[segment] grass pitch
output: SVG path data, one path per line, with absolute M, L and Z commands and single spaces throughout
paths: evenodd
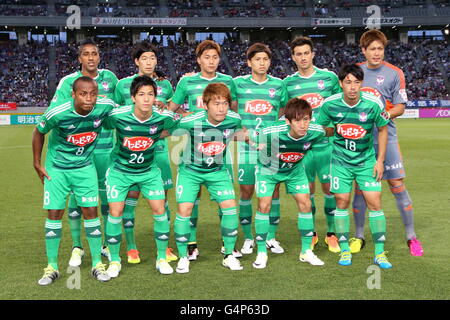
M 284 299 L 450 299 L 450 279 L 448 275 L 450 232 L 448 216 L 450 197 L 448 190 L 450 147 L 450 119 L 396 120 L 407 174 L 406 185 L 413 200 L 416 231 L 423 244 L 425 253 L 424 257 L 411 257 L 406 245 L 403 225 L 393 197 L 383 183 L 383 207 L 387 218 L 388 256 L 394 267 L 390 270 L 381 270 L 380 289 L 369 289 L 367 283 L 376 275 L 367 271 L 373 260 L 373 243 L 366 223 L 366 248 L 360 253 L 354 255 L 352 266 L 342 267 L 337 264 L 338 255 L 328 252 L 323 241 L 326 230 L 326 221 L 322 210 L 323 198 L 321 193 L 316 194 L 316 226 L 321 241 L 314 252 L 326 263 L 321 268 L 298 262 L 300 242 L 297 227 L 297 210 L 293 201 L 282 186 L 281 207 L 281 221 L 277 237 L 286 251 L 281 255 L 269 254 L 268 267 L 260 271 L 250 266 L 256 257 L 256 253 L 242 258 L 243 271 L 233 272 L 221 266 L 221 256 L 219 252 L 221 241 L 216 205 L 210 201 L 206 191 L 202 196 L 198 228 L 198 242 L 201 255 L 198 261 L 191 263 L 191 273 L 161 276 L 155 269 L 155 246 L 152 234 L 153 222 L 148 205 L 141 199 L 137 207 L 136 226 L 137 244 L 141 254 L 142 264 L 134 265 L 127 264 L 124 244 L 121 253 L 123 261 L 121 276 L 107 283 L 99 283 L 90 276 L 90 256 L 86 255 L 80 270 L 80 289 L 69 289 L 68 281 L 73 274 L 67 273 L 71 242 L 66 214 L 63 220 L 63 237 L 60 248 L 59 264 L 62 277 L 49 287 L 40 287 L 37 283 L 46 264 L 44 233 L 45 212 L 42 208 L 43 188 L 32 166 L 31 137 L 33 126 L 0 126 L 1 199 L 0 206 L 1 247 L 1 284 L 0 299 L 148 299 L 152 300 L 193 299 L 207 300 L 220 299 Z M 170 190 L 169 197 L 173 217 L 176 211 L 174 191 Z M 241 231 L 236 246 L 241 247 L 243 240 Z M 175 243 L 172 237 L 169 243 L 175 249 Z M 87 241 L 83 245 L 88 248 Z

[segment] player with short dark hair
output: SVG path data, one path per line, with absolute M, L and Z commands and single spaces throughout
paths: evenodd
M 407 243 L 411 256 L 423 256 L 423 248 L 415 233 L 414 225 L 412 201 L 406 188 L 404 180 L 405 174 L 404 166 L 397 135 L 397 129 L 394 121 L 396 117 L 401 116 L 404 112 L 407 99 L 405 78 L 401 69 L 385 61 L 384 54 L 388 41 L 384 33 L 379 30 L 374 29 L 366 32 L 360 37 L 360 47 L 367 61 L 359 64 L 364 72 L 363 90 L 371 93 L 380 98 L 385 105 L 389 117 L 388 130 L 388 141 L 384 165 L 385 169 L 383 179 L 388 181 L 391 192 L 394 196 L 405 227 Z M 353 211 L 355 220 L 356 234 L 350 241 L 350 248 L 353 253 L 359 252 L 365 243 L 364 236 L 365 213 L 367 206 L 360 188 L 357 185 L 353 202 Z M 374 145 L 376 151 L 379 143 L 375 134 Z
M 158 59 L 158 52 L 156 47 L 147 41 L 142 41 L 135 46 L 132 51 L 132 58 L 134 63 L 138 68 L 138 73 L 120 80 L 117 84 L 114 94 L 114 101 L 120 105 L 132 105 L 133 103 L 130 91 L 131 84 L 136 77 L 144 75 L 151 77 L 155 82 L 157 87 L 155 104 L 161 104 L 166 105 L 172 97 L 173 91 L 171 83 L 166 79 L 159 77 L 156 70 Z M 126 238 L 128 263 L 139 263 L 141 260 L 137 249 L 135 235 L 135 210 L 139 196 L 139 191 L 136 186 L 133 186 L 125 202 L 125 206 L 123 212 L 123 222 Z M 156 142 L 155 151 L 155 160 L 161 171 L 166 198 L 167 199 L 168 190 L 173 188 L 172 173 L 170 165 L 169 152 L 167 139 L 161 139 Z M 171 248 L 167 248 L 166 258 L 170 261 L 174 261 L 178 259 L 173 253 Z M 167 215 L 170 222 L 170 211 L 167 200 L 165 206 Z
M 288 98 L 297 97 L 307 100 L 313 108 L 313 113 L 312 122 L 314 124 L 320 111 L 321 105 L 324 99 L 341 91 L 338 78 L 334 72 L 314 66 L 313 61 L 315 56 L 313 44 L 312 40 L 308 37 L 297 37 L 291 43 L 291 47 L 292 59 L 295 63 L 297 67 L 297 72 L 285 78 L 284 82 L 287 88 Z M 316 210 L 314 198 L 315 188 L 315 181 L 317 176 L 322 188 L 324 195 L 324 211 L 327 223 L 327 234 L 325 238 L 325 242 L 329 250 L 336 253 L 341 251 L 335 233 L 334 218 L 333 214 L 336 206 L 335 198 L 330 192 L 330 169 L 331 145 L 329 137 L 324 137 L 321 142 L 315 144 L 302 161 L 303 162 L 310 186 L 313 218 Z M 318 243 L 318 237 L 316 231 L 314 234 L 312 248 Z
M 247 64 L 251 70 L 251 74 L 234 78 L 237 93 L 238 105 L 238 112 L 241 116 L 243 125 L 248 129 L 250 136 L 254 135 L 263 128 L 271 125 L 277 121 L 287 101 L 287 95 L 285 86 L 282 80 L 267 74 L 271 64 L 272 52 L 268 46 L 262 43 L 255 43 L 247 49 Z M 238 182 L 240 187 L 239 216 L 245 239 L 241 250 L 242 254 L 251 254 L 255 245 L 252 232 L 252 218 L 253 212 L 251 200 L 255 189 L 255 170 L 258 152 L 246 143 L 238 142 Z M 279 188 L 277 187 L 274 192 L 271 205 L 270 216 L 270 229 L 267 238 L 267 246 L 275 253 L 283 253 L 284 250 L 275 238 L 276 233 L 280 220 L 280 211 Z
M 325 264 L 311 251 L 311 245 L 314 228 L 314 221 L 312 216 L 308 182 L 302 162 L 305 155 L 311 148 L 313 144 L 321 140 L 326 133 L 321 126 L 310 124 L 312 113 L 312 108 L 306 100 L 296 98 L 292 98 L 287 103 L 284 110 L 286 120 L 277 122 L 276 124 L 262 129 L 257 136 L 258 149 L 260 150 L 256 172 L 256 193 L 258 200 L 258 208 L 255 218 L 255 228 L 258 253 L 253 267 L 259 269 L 266 268 L 268 259 L 266 244 L 266 240 L 270 225 L 269 216 L 273 193 L 276 186 L 284 181 L 288 193 L 293 195 L 299 211 L 298 216 L 298 226 L 301 236 L 301 251 L 298 260 L 315 265 L 321 265 Z
M 334 217 L 336 232 L 341 250 L 339 264 L 345 266 L 352 265 L 352 256 L 349 246 L 350 219 L 348 211 L 353 181 L 358 183 L 369 206 L 369 222 L 375 249 L 375 255 L 374 262 L 382 268 L 391 268 L 392 264 L 388 261 L 384 251 L 384 244 L 386 240 L 386 221 L 381 202 L 381 181 L 384 170 L 383 162 L 385 158 L 388 135 L 388 115 L 381 100 L 369 93 L 361 91 L 364 75 L 363 70 L 355 64 L 344 66 L 339 73 L 339 82 L 344 92 L 327 97 L 322 105 L 317 123 L 324 126 L 333 125 L 334 131 L 333 148 L 331 158 L 331 185 L 330 190 L 336 197 L 336 209 Z M 373 147 L 373 139 L 375 127 L 378 127 L 378 138 L 379 142 L 377 156 Z
M 37 282 L 41 285 L 48 285 L 52 283 L 59 277 L 58 264 L 58 251 L 61 238 L 62 226 L 62 218 L 69 192 L 73 192 L 76 202 L 81 208 L 84 219 L 84 225 L 92 259 L 92 274 L 98 281 L 107 281 L 111 278 L 106 274 L 105 266 L 101 261 L 102 234 L 100 224 L 100 220 L 97 215 L 98 191 L 97 173 L 94 163 L 94 153 L 98 143 L 103 122 L 115 105 L 113 101 L 105 98 L 97 98 L 98 92 L 97 83 L 90 77 L 83 76 L 76 79 L 73 83 L 72 97 L 49 107 L 43 115 L 33 133 L 33 153 L 34 167 L 44 185 L 44 209 L 48 209 L 48 216 L 45 226 L 45 236 L 48 265 L 44 270 L 44 276 Z M 41 156 L 46 134 L 51 132 L 49 140 L 45 168 L 41 164 Z

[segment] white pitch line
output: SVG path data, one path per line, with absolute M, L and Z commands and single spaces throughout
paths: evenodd
M 20 146 L 12 146 L 0 147 L 0 149 L 11 149 L 26 148 L 31 148 L 31 145 L 24 145 Z

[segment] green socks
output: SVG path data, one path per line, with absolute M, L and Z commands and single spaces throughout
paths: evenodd
M 263 252 L 267 253 L 266 242 L 267 236 L 270 226 L 269 218 L 269 214 L 264 214 L 258 211 L 257 210 L 255 217 L 255 229 L 256 235 L 255 239 L 257 243 L 258 249 L 258 253 Z
M 137 249 L 136 245 L 135 234 L 135 210 L 137 203 L 138 199 L 129 197 L 127 197 L 125 203 L 123 214 L 123 224 L 127 245 L 127 251 L 134 249 Z
M 56 270 L 58 270 L 58 254 L 59 246 L 61 238 L 62 230 L 62 220 L 54 220 L 46 219 L 45 226 L 45 234 L 46 252 L 48 261 L 48 265 L 50 265 Z
M 92 259 L 92 266 L 95 267 L 97 263 L 101 262 L 101 258 L 102 236 L 100 219 L 98 217 L 90 220 L 84 220 L 84 225 L 85 231 L 89 245 Z
M 301 237 L 301 253 L 304 254 L 307 250 L 311 248 L 312 239 L 314 232 L 314 227 L 313 216 L 311 212 L 307 213 L 298 213 L 298 229 L 300 233 Z
M 239 217 L 241 226 L 244 234 L 244 238 L 247 239 L 253 239 L 252 228 L 252 215 L 253 211 L 252 206 L 252 201 L 250 200 L 246 200 L 240 199 L 239 204 Z
M 375 248 L 375 255 L 377 255 L 384 252 L 384 245 L 386 238 L 385 239 L 386 231 L 386 219 L 383 211 L 369 211 L 369 224 Z
M 69 198 L 68 207 L 69 226 L 72 239 L 72 247 L 78 247 L 82 248 L 81 237 L 81 222 L 82 212 L 80 207 L 78 207 L 74 194 L 70 194 Z
M 196 243 L 197 241 L 196 235 L 197 233 L 198 210 L 200 200 L 198 197 L 195 201 L 194 205 L 190 219 L 190 234 L 189 243 Z
M 178 251 L 179 257 L 187 257 L 187 245 L 189 240 L 191 227 L 190 224 L 190 217 L 182 217 L 178 214 L 176 214 L 176 218 L 174 224 L 174 230 L 176 243 Z
M 336 201 L 334 195 L 329 195 L 325 194 L 324 197 L 324 210 L 326 218 L 327 224 L 327 232 L 331 233 L 335 233 L 334 212 L 336 208 Z
M 108 214 L 106 229 L 106 237 L 105 235 L 106 242 L 110 251 L 111 257 L 111 261 L 115 261 L 119 262 L 121 261 L 120 256 L 120 248 L 122 237 L 122 217 L 114 217 Z
M 221 209 L 222 213 L 221 226 L 222 237 L 224 244 L 225 250 L 225 254 L 232 254 L 236 241 L 238 232 L 237 227 L 238 229 L 238 224 L 237 207 L 230 207 L 232 208 Z
M 162 259 L 166 260 L 166 250 L 168 246 L 169 235 L 170 229 L 170 225 L 166 213 L 160 215 L 153 215 L 154 221 L 154 236 L 156 244 L 157 250 L 157 260 Z
M 350 219 L 349 214 L 347 209 L 340 209 L 336 208 L 334 216 L 335 227 L 336 231 L 336 235 L 338 239 L 341 250 L 341 252 L 344 251 L 349 251 L 349 239 L 350 223 Z
M 267 240 L 275 239 L 276 237 L 276 232 L 278 228 L 280 220 L 280 200 L 278 199 L 272 199 L 271 208 L 269 215 L 269 223 L 270 221 L 269 231 L 267 236 Z

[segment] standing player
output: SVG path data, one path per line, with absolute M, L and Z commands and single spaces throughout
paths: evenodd
M 250 137 L 255 137 L 257 131 L 274 123 L 278 118 L 281 110 L 287 102 L 286 90 L 282 80 L 267 74 L 271 61 L 272 54 L 267 45 L 260 43 L 255 43 L 247 49 L 247 64 L 251 69 L 251 75 L 236 77 L 235 81 L 238 103 L 238 112 L 242 119 L 242 123 L 249 131 Z M 257 162 L 257 150 L 250 147 L 247 143 L 239 142 L 238 147 L 238 180 L 240 187 L 239 216 L 245 239 L 241 252 L 245 254 L 253 253 L 254 242 L 252 232 L 252 215 L 253 211 L 251 201 L 255 187 L 255 169 Z M 272 199 L 270 215 L 270 227 L 266 245 L 275 253 L 283 253 L 284 251 L 275 237 L 280 218 L 279 190 L 277 187 Z
M 187 133 L 190 139 L 183 152 L 182 163 L 179 167 L 177 178 L 176 195 L 179 211 L 175 220 L 174 227 L 179 256 L 179 261 L 176 269 L 177 273 L 189 273 L 189 260 L 187 254 L 187 246 L 191 231 L 190 220 L 197 196 L 202 184 L 206 186 L 212 198 L 218 203 L 223 214 L 221 221 L 222 238 L 224 243 L 224 257 L 222 265 L 232 270 L 243 270 L 239 260 L 234 257 L 233 252 L 238 232 L 238 220 L 233 183 L 230 173 L 224 164 L 224 158 L 228 144 L 232 140 L 236 130 L 241 129 L 241 119 L 239 115 L 228 109 L 232 102 L 230 91 L 224 83 L 210 83 L 203 92 L 202 97 L 206 110 L 199 111 L 182 119 L 178 126 L 182 133 Z
M 320 107 L 324 99 L 341 91 L 338 78 L 334 72 L 324 69 L 320 69 L 314 66 L 313 61 L 315 55 L 312 40 L 307 37 L 297 37 L 291 43 L 291 47 L 292 59 L 295 63 L 298 71 L 284 79 L 287 89 L 289 98 L 298 97 L 302 99 L 307 100 L 313 109 L 312 123 L 315 123 L 320 110 Z M 324 204 L 324 211 L 327 223 L 327 235 L 324 240 L 330 251 L 336 253 L 340 252 L 338 241 L 335 235 L 334 216 L 334 211 L 336 207 L 336 202 L 334 197 L 330 192 L 330 160 L 332 147 L 328 137 L 324 137 L 321 141 L 315 144 L 310 152 L 309 151 L 303 160 L 310 187 L 313 218 L 316 210 L 314 199 L 316 174 L 317 175 L 322 187 L 325 199 Z M 318 237 L 315 231 L 314 234 L 312 248 L 318 243 Z
M 261 269 L 266 267 L 268 258 L 266 244 L 266 238 L 270 227 L 269 216 L 273 192 L 277 184 L 284 182 L 288 193 L 293 195 L 298 207 L 298 227 L 301 237 L 301 252 L 299 256 L 300 261 L 309 263 L 313 265 L 321 265 L 325 264 L 312 252 L 311 248 L 314 226 L 314 221 L 312 215 L 308 181 L 301 161 L 312 145 L 324 137 L 325 131 L 318 125 L 310 124 L 312 109 L 308 102 L 302 99 L 292 98 L 287 103 L 285 109 L 285 121 L 281 121 L 274 125 L 263 129 L 257 136 L 260 151 L 258 161 L 258 166 L 256 170 L 256 192 L 258 199 L 258 210 L 255 216 L 255 227 L 258 255 L 252 267 Z
M 118 81 L 114 73 L 106 69 L 97 69 L 100 62 L 100 54 L 99 49 L 96 43 L 90 39 L 86 39 L 80 44 L 78 52 L 78 60 L 81 65 L 81 70 L 77 71 L 62 78 L 58 85 L 54 96 L 52 100 L 52 104 L 57 104 L 65 99 L 70 97 L 73 83 L 77 79 L 82 76 L 86 76 L 95 80 L 98 85 L 98 94 L 103 97 L 113 99 L 114 90 Z M 113 140 L 112 131 L 102 128 L 94 154 L 94 162 L 97 170 L 99 191 L 101 203 L 101 211 L 103 218 L 103 225 L 105 226 L 108 211 L 108 207 L 105 186 L 105 175 L 113 145 Z M 73 244 L 72 254 L 69 263 L 70 266 L 80 266 L 84 252 L 81 241 L 81 215 L 74 197 L 71 195 L 69 199 L 68 215 Z M 102 255 L 109 257 L 109 253 L 105 245 L 102 249 Z
M 154 222 L 154 233 L 157 249 L 157 255 L 156 268 L 163 274 L 173 274 L 173 269 L 166 260 L 166 251 L 169 238 L 170 226 L 165 209 L 165 196 L 161 172 L 155 161 L 156 155 L 157 142 L 163 130 L 172 128 L 176 125 L 175 114 L 167 110 L 160 112 L 154 104 L 157 90 L 156 84 L 149 76 L 138 76 L 132 82 L 130 90 L 134 105 L 130 105 L 117 108 L 111 112 L 105 126 L 112 129 L 116 129 L 117 142 L 112 155 L 112 163 L 106 174 L 106 180 L 107 194 L 110 210 L 107 222 L 106 237 L 111 254 L 111 262 L 107 270 L 109 277 L 117 277 L 121 269 L 120 256 L 119 256 L 122 233 L 122 216 L 127 195 L 131 186 L 137 185 L 147 200 L 153 212 Z
M 208 84 L 220 82 L 225 83 L 231 92 L 232 105 L 230 106 L 232 110 L 236 110 L 237 103 L 236 98 L 236 88 L 232 77 L 218 72 L 217 70 L 220 60 L 221 48 L 216 42 L 209 40 L 204 40 L 197 46 L 196 50 L 197 62 L 201 71 L 194 75 L 182 77 L 177 85 L 174 95 L 170 102 L 169 109 L 176 112 L 184 102 L 188 102 L 188 112 L 194 112 L 205 109 L 205 105 L 202 99 L 202 93 Z M 191 230 L 188 248 L 190 260 L 196 260 L 199 254 L 196 235 L 197 231 L 198 209 L 200 198 L 200 193 L 195 201 L 191 218 Z M 242 256 L 236 249 L 233 253 L 236 257 Z M 231 163 L 228 166 L 231 176 L 232 174 Z M 219 215 L 221 215 L 220 208 Z
M 173 95 L 173 91 L 172 86 L 168 80 L 164 79 L 159 79 L 155 71 L 157 63 L 157 49 L 146 40 L 136 45 L 132 53 L 132 58 L 138 69 L 138 73 L 129 77 L 120 80 L 115 88 L 114 97 L 115 102 L 120 105 L 132 105 L 133 103 L 130 91 L 131 84 L 136 77 L 144 75 L 152 78 L 155 82 L 157 86 L 157 94 L 155 102 L 166 105 Z M 137 250 L 134 230 L 135 224 L 135 210 L 140 191 L 134 185 L 125 201 L 125 206 L 123 212 L 123 224 L 127 241 L 127 254 L 129 263 L 140 263 L 139 251 Z M 155 160 L 161 171 L 166 201 L 165 205 L 167 216 L 170 222 L 170 212 L 167 199 L 168 190 L 173 188 L 172 174 L 170 165 L 169 154 L 167 139 L 155 141 Z M 167 248 L 166 254 L 168 261 L 174 261 L 178 259 L 173 253 L 171 248 Z
M 387 38 L 381 31 L 374 29 L 366 32 L 361 36 L 360 45 L 367 62 L 359 63 L 364 72 L 363 91 L 371 92 L 381 99 L 385 105 L 390 120 L 388 126 L 388 141 L 384 165 L 385 169 L 383 179 L 388 181 L 390 189 L 396 200 L 397 207 L 401 214 L 405 228 L 408 247 L 412 256 L 423 256 L 423 247 L 415 234 L 412 201 L 404 184 L 405 171 L 398 141 L 397 132 L 394 119 L 404 113 L 407 100 L 405 79 L 402 70 L 395 66 L 384 61 L 384 51 L 387 44 Z M 364 244 L 364 235 L 365 213 L 367 206 L 360 188 L 356 187 L 353 205 L 356 229 L 355 238 L 350 239 L 350 248 L 353 253 L 359 252 Z M 374 143 L 375 151 L 379 148 L 376 133 Z
M 343 92 L 331 96 L 323 102 L 317 123 L 321 125 L 327 126 L 331 123 L 334 127 L 334 134 L 333 149 L 331 159 L 331 190 L 335 195 L 336 199 L 335 224 L 341 250 L 340 265 L 347 266 L 352 264 L 352 256 L 350 252 L 348 238 L 350 227 L 350 220 L 348 211 L 353 180 L 359 184 L 369 208 L 369 222 L 375 249 L 375 255 L 374 262 L 382 268 L 391 268 L 384 251 L 384 246 L 386 235 L 386 220 L 381 205 L 381 180 L 383 173 L 388 132 L 387 125 L 389 121 L 382 102 L 371 94 L 361 91 L 364 75 L 363 70 L 358 66 L 354 64 L 344 66 L 338 75 Z M 373 145 L 373 130 L 378 127 L 378 156 L 376 159 Z
M 34 167 L 44 185 L 44 209 L 48 209 L 48 216 L 45 226 L 45 236 L 48 265 L 44 270 L 44 276 L 37 282 L 41 285 L 47 285 L 52 283 L 59 277 L 58 264 L 58 252 L 62 229 L 62 219 L 68 193 L 73 192 L 77 202 L 80 206 L 84 217 L 84 225 L 92 258 L 92 274 L 98 281 L 106 281 L 110 279 L 101 260 L 102 234 L 100 224 L 100 220 L 97 216 L 98 194 L 97 174 L 93 161 L 93 152 L 97 145 L 101 131 L 102 123 L 114 106 L 113 101 L 105 98 L 97 99 L 98 91 L 97 83 L 89 77 L 83 76 L 73 82 L 73 99 L 67 99 L 64 103 L 52 106 L 45 112 L 33 133 L 33 153 Z M 45 168 L 41 166 L 41 158 L 45 135 L 51 131 L 49 140 Z

